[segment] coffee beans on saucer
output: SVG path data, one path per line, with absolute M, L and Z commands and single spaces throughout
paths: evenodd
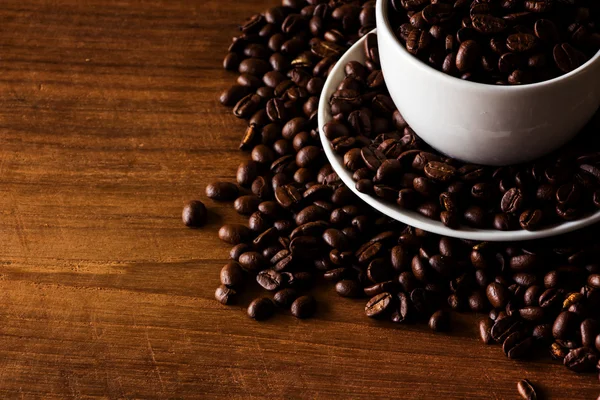
M 489 167 L 464 163 L 438 153 L 421 140 L 405 121 L 389 95 L 383 80 L 373 86 L 368 78 L 381 73 L 375 58 L 369 58 L 370 51 L 366 49 L 367 62 L 363 65 L 354 61 L 345 66 L 346 76 L 331 97 L 329 105 L 334 119 L 323 126 L 323 130 L 332 149 L 343 158 L 343 166 L 353 174 L 357 190 L 438 221 L 453 229 L 464 225 L 480 229 L 493 229 L 506 231 L 522 229 L 534 230 L 580 218 L 598 210 L 600 195 L 600 170 L 595 158 L 600 159 L 600 143 L 598 139 L 598 115 L 573 141 L 549 156 L 527 164 L 504 167 Z

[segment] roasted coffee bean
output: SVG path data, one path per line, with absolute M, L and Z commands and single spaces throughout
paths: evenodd
M 367 316 L 373 318 L 380 317 L 384 315 L 389 312 L 393 305 L 393 296 L 389 293 L 385 292 L 375 296 L 369 300 L 365 307 L 365 312 Z
M 568 351 L 557 342 L 551 343 L 550 352 L 551 357 L 556 360 L 564 361 L 564 359 L 568 353 Z
M 245 278 L 244 272 L 239 263 L 233 261 L 226 264 L 222 269 L 220 275 L 221 284 L 227 287 L 232 288 L 239 288 L 243 285 Z
M 275 198 L 280 205 L 284 208 L 290 208 L 300 203 L 302 199 L 302 196 L 298 190 L 294 187 L 290 185 L 287 185 L 278 187 L 275 191 Z
M 291 307 L 294 302 L 300 295 L 295 289 L 291 288 L 285 288 L 276 292 L 273 299 L 276 304 L 281 307 L 287 309 Z
M 235 245 L 249 240 L 252 234 L 250 229 L 245 226 L 237 224 L 226 224 L 219 229 L 218 235 L 219 239 L 227 243 Z
M 503 212 L 510 213 L 514 213 L 518 211 L 522 207 L 523 201 L 523 196 L 521 190 L 516 188 L 512 188 L 506 192 L 502 198 L 501 203 L 501 208 Z
M 582 65 L 587 61 L 587 57 L 584 54 L 567 43 L 561 43 L 563 44 L 558 44 L 554 47 L 553 52 L 554 60 L 556 65 L 562 72 L 567 73 L 576 69 Z
M 581 342 L 584 347 L 594 348 L 597 335 L 600 333 L 600 323 L 596 319 L 588 318 L 583 321 L 580 326 L 581 336 Z
M 533 285 L 535 286 L 530 286 L 525 292 L 523 298 L 524 305 L 529 307 L 538 306 L 539 304 L 539 298 L 542 292 L 542 287 L 538 286 Z
M 598 289 L 600 289 L 600 274 L 591 274 L 593 275 L 589 275 L 587 279 L 587 284 L 591 287 Z
M 471 206 L 465 210 L 463 216 L 464 220 L 470 225 L 477 228 L 485 228 L 488 223 L 488 218 L 485 212 L 481 207 L 477 206 Z
M 262 254 L 254 251 L 252 251 L 241 254 L 238 261 L 240 265 L 245 271 L 252 272 L 257 272 L 263 269 L 267 265 L 267 261 Z
M 239 260 L 239 256 L 245 252 L 249 251 L 251 250 L 251 246 L 246 243 L 242 243 L 235 245 L 230 251 L 230 259 L 237 261 Z
M 575 349 L 571 350 L 564 358 L 564 365 L 569 369 L 575 372 L 589 372 L 595 370 L 596 366 L 598 362 L 598 357 L 596 353 L 592 349 L 585 347 Z
M 245 215 L 249 215 L 256 211 L 260 202 L 260 200 L 257 196 L 253 195 L 247 195 L 239 197 L 235 200 L 234 205 L 234 209 L 240 214 Z
M 508 300 L 508 296 L 507 289 L 499 283 L 493 282 L 487 286 L 486 293 L 487 297 L 491 305 L 495 308 L 504 308 Z
M 336 229 L 327 229 L 323 234 L 323 238 L 324 242 L 328 244 L 328 245 L 337 249 L 343 250 L 348 249 L 350 243 L 345 235 L 340 231 Z
M 194 200 L 188 202 L 184 207 L 182 213 L 182 220 L 184 224 L 188 227 L 196 228 L 201 227 L 207 222 L 207 210 L 205 206 L 201 201 Z
M 289 247 L 293 257 L 309 259 L 314 256 L 319 252 L 321 245 L 320 241 L 313 237 L 301 236 L 294 239 L 290 242 Z
M 362 289 L 358 281 L 353 280 L 342 280 L 337 283 L 335 287 L 336 291 L 340 296 L 352 298 L 361 296 L 362 292 Z
M 510 268 L 515 271 L 524 271 L 537 269 L 541 265 L 541 261 L 540 257 L 534 254 L 523 254 L 516 256 L 512 257 L 509 264 Z
M 262 76 L 270 70 L 270 66 L 265 60 L 257 58 L 248 58 L 244 60 L 239 64 L 239 72 L 242 74 L 248 74 L 256 76 Z
M 291 314 L 297 318 L 302 319 L 310 317 L 315 313 L 317 304 L 313 296 L 308 295 L 299 297 L 291 304 Z
M 233 110 L 234 115 L 239 118 L 247 118 L 251 117 L 260 105 L 262 100 L 260 96 L 252 93 L 242 98 L 235 106 Z
M 346 267 L 339 267 L 341 268 L 336 268 L 328 270 L 329 271 L 324 272 L 323 276 L 326 280 L 334 282 L 338 282 L 351 275 L 351 269 L 350 269 Z M 330 253 L 330 258 L 331 256 L 332 253 Z M 334 250 L 331 251 L 333 252 Z
M 477 291 L 475 291 L 470 295 L 468 299 L 469 305 L 471 310 L 475 312 L 483 312 L 490 307 L 486 304 L 485 297 L 481 292 Z
M 239 189 L 235 184 L 227 182 L 215 182 L 210 184 L 206 188 L 206 195 L 210 198 L 214 200 L 221 201 L 229 201 L 233 200 L 237 197 L 239 193 Z
M 553 325 L 552 331 L 554 338 L 559 339 L 566 339 L 575 338 L 577 329 L 579 326 L 580 321 L 577 315 L 569 311 L 562 311 L 556 318 Z
M 545 343 L 551 342 L 553 340 L 552 333 L 552 326 L 549 324 L 543 324 L 541 325 L 537 325 L 533 330 L 532 334 L 533 338 L 539 341 L 541 341 Z
M 508 36 L 506 43 L 506 47 L 511 51 L 517 53 L 523 53 L 531 51 L 536 45 L 536 38 L 534 35 L 525 33 L 517 33 Z
M 457 69 L 461 72 L 465 72 L 471 70 L 476 62 L 479 56 L 479 46 L 477 42 L 473 40 L 466 40 L 461 42 L 461 43 L 456 56 L 456 65 Z
M 512 333 L 504 340 L 503 345 L 503 351 L 509 358 L 514 359 L 519 359 L 524 357 L 529 354 L 533 343 L 532 337 L 528 336 L 521 332 L 517 331 Z
M 479 323 L 479 330 L 480 340 L 485 344 L 490 344 L 494 341 L 491 335 L 491 329 L 493 325 L 493 321 L 490 319 L 486 317 L 486 318 L 480 320 Z
M 262 297 L 264 298 L 258 298 L 252 301 L 249 305 L 247 311 L 248 316 L 253 319 L 260 321 L 265 320 L 269 318 L 273 315 L 275 310 L 273 302 L 270 299 Z
M 537 229 L 541 226 L 543 219 L 543 214 L 542 210 L 536 209 L 531 210 L 527 210 L 521 213 L 519 217 L 519 223 L 522 228 L 526 230 L 530 230 L 532 231 Z
M 220 96 L 220 101 L 222 105 L 229 106 L 233 106 L 244 97 L 251 93 L 249 87 L 238 85 L 234 85 L 222 92 Z
M 241 163 L 238 167 L 236 178 L 237 181 L 240 186 L 247 187 L 251 185 L 255 179 L 257 179 L 259 172 L 259 164 L 252 160 L 248 160 Z
M 303 209 L 296 214 L 295 221 L 298 226 L 303 225 L 307 223 L 312 222 L 324 220 L 327 218 L 327 211 L 322 208 L 315 205 L 311 205 Z
M 265 290 L 272 291 L 278 290 L 282 284 L 282 277 L 280 273 L 276 271 L 272 270 L 263 270 L 258 273 L 256 279 L 259 285 L 265 289 Z
M 436 332 L 444 332 L 450 330 L 450 317 L 448 313 L 442 310 L 438 310 L 430 317 L 429 321 L 429 325 L 430 329 Z
M 224 285 L 221 285 L 216 289 L 215 294 L 215 299 L 224 305 L 228 305 L 233 303 L 237 294 L 235 290 L 228 287 Z
M 543 308 L 553 308 L 560 304 L 562 300 L 561 294 L 555 289 L 548 289 L 542 293 L 539 298 L 539 305 Z
M 522 325 L 517 319 L 513 317 L 507 316 L 508 317 L 499 318 L 497 319 L 491 329 L 491 334 L 493 339 L 498 342 L 503 342 L 511 334 L 520 330 Z
M 439 182 L 447 182 L 451 180 L 454 176 L 456 172 L 456 169 L 450 165 L 441 162 L 431 161 L 425 165 L 424 170 L 425 175 L 429 178 Z
M 238 54 L 230 52 L 225 57 L 223 61 L 223 68 L 227 70 L 233 71 L 237 70 L 240 64 L 240 58 Z
M 527 379 L 522 379 L 524 380 L 521 380 L 517 383 L 517 387 L 519 395 L 525 400 L 537 400 L 537 394 L 533 386 Z
M 544 308 L 530 306 L 532 307 L 526 307 L 522 308 L 519 310 L 519 314 L 521 318 L 527 321 L 529 321 L 538 322 L 544 318 Z

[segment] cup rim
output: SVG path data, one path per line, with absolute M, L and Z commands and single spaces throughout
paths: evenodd
M 416 67 L 421 69 L 433 78 L 441 79 L 449 84 L 454 84 L 459 87 L 474 89 L 487 89 L 500 92 L 516 92 L 526 90 L 539 89 L 573 80 L 580 75 L 586 72 L 591 67 L 597 63 L 600 63 L 600 50 L 591 58 L 585 63 L 576 69 L 567 73 L 549 80 L 535 83 L 519 85 L 500 85 L 488 84 L 463 80 L 457 77 L 447 74 L 428 65 L 407 51 L 405 47 L 398 39 L 391 26 L 389 18 L 389 0 L 377 0 L 376 7 L 377 16 L 376 25 L 379 31 L 383 31 L 392 37 L 395 45 L 400 52 L 400 54 Z

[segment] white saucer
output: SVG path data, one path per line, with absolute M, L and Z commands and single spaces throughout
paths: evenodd
M 518 230 L 514 231 L 507 231 L 476 229 L 464 226 L 459 229 L 450 229 L 440 222 L 425 217 L 414 211 L 402 209 L 394 204 L 383 202 L 379 198 L 361 193 L 357 190 L 351 173 L 344 168 L 342 157 L 332 151 L 329 140 L 325 137 L 322 129 L 325 124 L 333 119 L 329 108 L 329 99 L 345 76 L 344 66 L 351 61 L 365 62 L 364 49 L 365 36 L 350 48 L 337 63 L 329 75 L 321 94 L 318 113 L 318 118 L 320 137 L 327 157 L 333 168 L 347 186 L 362 200 L 380 212 L 401 222 L 423 230 L 445 236 L 482 241 L 518 241 L 538 239 L 559 235 L 586 227 L 600 221 L 600 211 L 578 220 L 559 224 L 535 231 Z

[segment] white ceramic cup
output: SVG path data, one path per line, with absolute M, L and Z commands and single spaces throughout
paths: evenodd
M 468 162 L 487 165 L 505 165 L 521 163 L 540 157 L 558 148 L 576 135 L 591 118 L 600 105 L 600 52 L 584 65 L 572 72 L 551 80 L 534 84 L 518 86 L 504 86 L 481 84 L 461 80 L 434 69 L 410 54 L 396 37 L 388 19 L 389 0 L 376 0 L 376 18 L 379 54 L 382 69 L 390 95 L 406 121 L 422 139 L 435 149 L 449 156 Z

